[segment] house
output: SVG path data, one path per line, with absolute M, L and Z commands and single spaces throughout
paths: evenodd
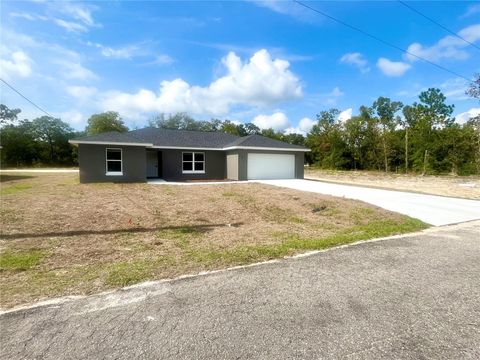
M 238 180 L 304 178 L 304 154 L 310 149 L 257 135 L 241 137 L 226 133 L 162 129 L 150 127 L 124 133 L 110 132 L 70 140 L 70 143 L 78 147 L 80 182 L 84 183 L 95 182 L 144 182 L 151 178 L 159 178 L 171 181 L 222 179 Z

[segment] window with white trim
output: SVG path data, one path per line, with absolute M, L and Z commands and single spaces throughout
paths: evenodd
M 122 153 L 122 149 L 116 148 L 107 148 L 106 151 L 106 175 L 123 175 Z
M 182 173 L 187 174 L 193 174 L 198 173 L 200 174 L 205 173 L 205 153 L 201 152 L 182 152 Z

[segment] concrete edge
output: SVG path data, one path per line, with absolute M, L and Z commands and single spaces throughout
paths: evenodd
M 157 280 L 151 280 L 121 288 L 114 289 L 90 295 L 72 295 L 49 299 L 32 303 L 21 305 L 8 309 L 0 309 L 0 316 L 33 309 L 51 306 L 56 306 L 82 299 L 100 297 L 111 294 L 116 293 L 139 290 L 145 291 L 158 285 L 168 283 L 172 283 L 188 279 L 192 279 L 216 274 L 272 264 L 290 260 L 296 260 L 321 254 L 326 252 L 333 251 L 364 244 L 413 237 L 425 234 L 432 234 L 440 232 L 446 229 L 450 229 L 470 227 L 476 223 L 480 226 L 480 220 L 471 221 L 428 228 L 420 231 L 358 241 L 351 243 L 320 250 L 315 250 L 275 259 L 244 265 L 240 265 L 227 268 L 182 275 L 177 277 Z

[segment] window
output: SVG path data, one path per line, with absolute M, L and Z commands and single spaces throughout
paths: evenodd
M 122 149 L 118 149 L 108 148 L 106 150 L 106 175 L 123 175 L 122 154 Z
M 202 152 L 182 152 L 182 172 L 187 174 L 190 173 L 205 173 L 205 154 Z

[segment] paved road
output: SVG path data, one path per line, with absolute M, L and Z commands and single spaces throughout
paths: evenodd
M 379 359 L 480 359 L 480 222 L 430 230 L 421 234 L 339 248 L 309 256 L 174 281 L 154 284 L 104 295 L 93 296 L 59 304 L 1 314 L 1 359 L 220 359 Z
M 381 207 L 385 209 L 403 214 L 419 219 L 427 223 L 437 226 L 452 224 L 480 219 L 480 201 L 406 192 L 379 189 L 350 185 L 337 184 L 318 181 L 296 179 L 298 180 L 273 180 L 259 181 L 263 183 L 304 191 L 312 192 L 360 200 Z

